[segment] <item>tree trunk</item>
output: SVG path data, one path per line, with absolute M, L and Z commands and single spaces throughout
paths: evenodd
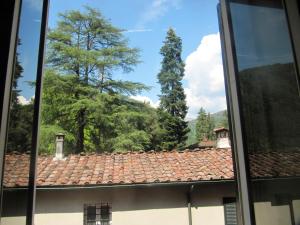
M 105 79 L 104 74 L 104 65 L 100 70 L 100 81 L 99 90 L 101 94 L 103 92 L 104 84 L 104 77 Z
M 85 69 L 84 80 L 85 84 L 88 84 L 89 76 L 89 66 L 88 62 L 85 62 Z M 90 51 L 90 34 L 88 33 L 87 35 L 86 48 L 87 51 Z

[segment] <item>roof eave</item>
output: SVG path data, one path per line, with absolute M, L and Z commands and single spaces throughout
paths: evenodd
M 92 184 L 86 185 L 59 185 L 37 186 L 36 189 L 39 190 L 67 190 L 86 189 L 96 189 L 117 188 L 124 188 L 145 187 L 160 187 L 169 186 L 167 187 L 174 186 L 185 186 L 203 184 L 225 183 L 230 183 L 234 182 L 234 179 L 215 179 L 213 180 L 206 180 L 194 181 L 172 182 L 165 182 L 145 183 L 123 184 L 106 184 L 90 185 Z M 11 191 L 20 190 L 24 190 L 28 188 L 24 187 L 14 187 L 10 188 L 4 187 L 4 190 Z

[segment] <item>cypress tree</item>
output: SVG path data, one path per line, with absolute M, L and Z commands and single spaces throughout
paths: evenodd
M 211 140 L 212 140 L 215 138 L 213 129 L 214 129 L 215 126 L 214 121 L 210 113 L 208 113 L 201 107 L 198 113 L 198 115 L 196 125 L 196 136 L 198 141 L 200 142 L 206 139 Z
M 184 63 L 181 57 L 182 47 L 182 43 L 181 38 L 176 35 L 174 30 L 171 27 L 168 31 L 164 44 L 160 51 L 160 53 L 163 57 L 161 70 L 158 75 L 158 80 L 161 86 L 160 105 L 159 111 L 160 123 L 163 133 L 163 141 L 162 148 L 167 149 L 179 148 L 184 146 L 187 138 L 187 134 L 189 131 L 188 125 L 186 121 L 184 121 L 188 108 L 186 104 L 186 97 L 181 82 L 184 75 Z

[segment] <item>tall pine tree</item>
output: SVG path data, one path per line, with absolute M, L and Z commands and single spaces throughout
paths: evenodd
M 213 129 L 214 129 L 215 126 L 214 121 L 210 114 L 211 113 L 208 113 L 201 107 L 198 113 L 198 115 L 196 125 L 196 136 L 198 141 L 200 142 L 206 139 L 211 140 L 212 140 L 215 138 Z
M 139 61 L 139 50 L 135 48 L 130 48 L 127 41 L 122 34 L 122 30 L 115 27 L 107 20 L 106 20 L 98 10 L 86 7 L 84 12 L 76 11 L 68 11 L 60 15 L 60 19 L 57 27 L 49 32 L 48 39 L 48 57 L 47 55 L 48 68 L 51 67 L 53 71 L 47 71 L 54 76 L 50 79 L 60 85 L 51 95 L 44 94 L 44 112 L 53 111 L 52 107 L 59 107 L 52 102 L 59 99 L 56 104 L 60 104 L 65 110 L 58 110 L 51 121 L 52 124 L 62 126 L 63 129 L 74 134 L 76 143 L 76 152 L 84 151 L 86 137 L 89 124 L 96 123 L 91 117 L 91 113 L 98 109 L 99 105 L 103 105 L 103 101 L 97 97 L 99 93 L 111 96 L 121 94 L 135 94 L 146 88 L 143 84 L 134 82 L 118 80 L 113 79 L 113 72 L 117 71 L 130 72 Z M 51 79 L 56 77 L 55 74 L 63 75 L 63 78 L 58 79 Z M 63 87 L 66 96 L 58 95 L 61 90 Z M 103 132 L 103 126 L 98 125 L 99 129 Z M 68 125 L 64 126 L 65 121 L 69 121 Z
M 163 57 L 161 70 L 158 75 L 158 80 L 161 86 L 159 117 L 163 135 L 163 141 L 162 148 L 167 149 L 179 148 L 184 146 L 187 138 L 187 134 L 189 131 L 188 125 L 186 121 L 184 121 L 188 108 L 186 104 L 186 97 L 181 82 L 184 75 L 184 63 L 181 57 L 182 47 L 182 43 L 181 38 L 176 35 L 174 30 L 171 27 L 168 31 L 164 44 L 160 51 L 160 53 Z

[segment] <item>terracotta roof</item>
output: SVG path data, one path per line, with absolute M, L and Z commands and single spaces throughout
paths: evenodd
M 136 152 L 105 154 L 70 155 L 63 160 L 57 160 L 49 156 L 38 156 L 38 165 L 37 186 L 59 186 L 64 185 L 68 186 L 81 185 L 92 185 L 154 183 L 179 182 L 190 182 L 204 180 L 214 180 L 233 179 L 233 173 L 231 151 L 227 149 L 198 149 L 194 150 L 177 151 L 147 152 Z M 4 187 L 19 187 L 26 186 L 28 182 L 26 176 L 29 167 L 28 162 L 29 156 L 25 154 L 8 154 L 6 157 L 6 162 L 4 180 Z
M 300 176 L 300 151 L 294 151 L 292 152 L 278 152 L 258 153 L 254 153 L 249 156 L 250 160 L 250 171 L 251 177 L 256 178 L 282 177 L 293 177 Z
M 224 131 L 228 131 L 230 130 L 224 127 L 218 127 L 220 128 L 216 128 L 212 131 L 217 132 Z
M 198 144 L 199 148 L 208 147 L 215 147 L 216 145 L 216 141 L 211 140 L 207 140 L 207 139 L 202 141 Z
M 231 149 L 221 149 L 208 148 L 192 150 L 161 152 L 134 152 L 106 154 L 70 155 L 63 160 L 57 160 L 50 156 L 38 156 L 38 165 L 37 186 L 69 186 L 102 185 L 153 183 L 192 182 L 198 181 L 221 180 L 230 180 L 234 178 L 232 163 Z M 300 176 L 300 151 L 282 153 L 276 152 L 250 154 L 251 172 L 251 176 L 255 178 L 285 177 L 290 176 Z M 29 156 L 25 154 L 8 154 L 6 157 L 6 164 L 4 174 L 4 187 L 19 187 L 26 186 L 28 181 L 27 177 L 29 165 Z

